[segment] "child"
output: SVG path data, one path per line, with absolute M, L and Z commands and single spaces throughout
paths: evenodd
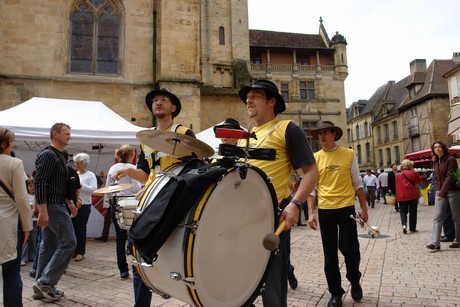
M 29 260 L 34 261 L 36 257 L 36 249 L 37 227 L 37 219 L 35 216 L 34 210 L 37 210 L 36 205 L 34 193 L 35 191 L 34 185 L 34 181 L 33 177 L 29 177 L 25 182 L 29 198 L 29 202 L 32 210 L 33 230 L 30 232 L 30 236 L 28 241 L 24 247 L 22 253 L 21 266 L 25 266 Z

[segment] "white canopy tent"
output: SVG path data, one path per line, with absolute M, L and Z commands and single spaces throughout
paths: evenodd
M 60 122 L 70 125 L 72 139 L 66 149 L 71 155 L 86 151 L 90 156 L 90 163 L 88 168 L 96 174 L 102 171 L 106 174 L 114 162 L 114 150 L 123 144 L 130 144 L 137 148 L 139 144 L 136 138 L 136 132 L 145 129 L 132 124 L 124 119 L 101 102 L 44 98 L 35 97 L 14 107 L 0 112 L 0 125 L 13 131 L 16 136 L 13 149 L 17 157 L 23 160 L 26 173 L 30 175 L 35 168 L 35 160 L 39 151 L 50 144 L 50 129 L 53 124 Z M 93 212 L 88 223 L 88 237 L 99 236 L 102 228 L 103 218 L 99 213 Z M 97 211 L 93 207 L 92 211 Z
M 16 136 L 14 151 L 17 156 L 23 159 L 26 172 L 30 174 L 33 170 L 35 158 L 39 151 L 50 144 L 50 127 L 59 121 L 70 125 L 72 138 L 67 149 L 70 154 L 85 152 L 89 154 L 91 159 L 89 169 L 96 173 L 102 170 L 106 172 L 114 162 L 114 150 L 123 144 L 139 145 L 135 133 L 145 128 L 139 127 L 132 124 L 124 119 L 101 102 L 44 98 L 35 97 L 29 100 L 9 109 L 0 112 L 0 125 L 12 130 Z

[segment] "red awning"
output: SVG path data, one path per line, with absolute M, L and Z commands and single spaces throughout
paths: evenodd
M 422 160 L 431 160 L 432 153 L 431 149 L 427 149 L 419 151 L 413 153 L 409 153 L 404 156 L 405 159 L 408 159 L 413 161 Z
M 404 159 L 408 159 L 414 162 L 415 165 L 420 165 L 422 164 L 427 165 L 431 165 L 431 161 L 432 153 L 431 149 L 426 149 L 412 153 L 409 153 L 404 155 Z M 459 159 L 460 155 L 460 146 L 453 146 L 449 148 L 449 153 Z

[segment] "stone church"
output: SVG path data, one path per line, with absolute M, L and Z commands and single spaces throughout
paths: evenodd
M 229 117 L 237 118 L 245 127 L 249 124 L 245 108 L 237 94 L 239 88 L 255 79 L 269 79 L 277 84 L 289 107 L 281 117 L 291 119 L 306 131 L 315 126 L 318 119 L 331 120 L 346 130 L 344 83 L 348 70 L 345 38 L 337 33 L 330 39 L 320 18 L 318 34 L 301 34 L 254 30 L 248 28 L 248 0 L 194 0 L 180 1 L 152 0 L 125 1 L 121 0 L 29 0 L 25 1 L 2 1 L 0 24 L 2 31 L 0 38 L 0 111 L 12 107 L 33 97 L 41 97 L 101 101 L 124 118 L 139 126 L 151 127 L 153 119 L 144 102 L 145 96 L 155 86 L 166 88 L 180 97 L 183 107 L 177 121 L 199 132 Z

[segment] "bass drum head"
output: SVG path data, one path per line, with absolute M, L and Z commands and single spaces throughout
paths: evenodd
M 276 198 L 272 185 L 265 180 L 266 176 L 262 171 L 249 168 L 246 179 L 241 179 L 238 171 L 231 172 L 222 179 L 211 193 L 208 200 L 203 199 L 191 216 L 198 221 L 198 227 L 192 245 L 187 246 L 186 264 L 192 263 L 192 267 L 186 268 L 186 275 L 193 274 L 196 290 L 191 290 L 192 298 L 195 294 L 202 306 L 242 306 L 261 287 L 262 281 L 269 264 L 271 253 L 263 247 L 263 240 L 266 235 L 274 232 L 277 217 L 276 212 Z

